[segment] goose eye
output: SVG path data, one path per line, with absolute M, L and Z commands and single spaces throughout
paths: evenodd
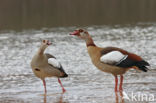
M 43 43 L 45 43 L 45 40 L 43 40 Z
M 36 68 L 35 67 L 35 71 L 40 71 L 40 69 Z
M 81 29 L 79 29 L 79 32 L 83 32 L 83 30 Z

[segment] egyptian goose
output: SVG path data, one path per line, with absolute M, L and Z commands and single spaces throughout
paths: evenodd
M 36 76 L 40 78 L 43 82 L 45 93 L 45 94 L 47 93 L 46 86 L 45 78 L 48 77 L 57 77 L 58 79 L 58 81 L 60 85 L 62 88 L 63 94 L 65 91 L 65 90 L 59 78 L 63 78 L 68 76 L 63 69 L 62 65 L 59 63 L 55 57 L 49 54 L 45 53 L 44 52 L 46 48 L 50 45 L 52 44 L 47 40 L 43 40 L 38 51 L 34 57 L 32 59 L 31 64 L 32 70 Z
M 118 77 L 116 76 L 120 75 L 120 82 L 119 91 L 123 91 L 122 90 L 123 78 L 123 74 L 128 70 L 132 68 L 134 69 L 141 70 L 145 72 L 147 72 L 148 68 L 145 66 L 149 66 L 149 63 L 144 60 L 139 56 L 135 54 L 134 54 L 122 49 L 114 47 L 107 47 L 103 48 L 96 46 L 92 38 L 87 31 L 83 30 L 84 29 L 81 29 L 77 30 L 73 31 L 75 32 L 70 33 L 70 35 L 74 35 L 84 40 L 85 40 L 87 46 L 88 52 L 93 64 L 99 69 L 102 71 L 112 74 L 115 76 L 115 92 L 117 92 L 119 90 L 117 89 L 118 83 Z

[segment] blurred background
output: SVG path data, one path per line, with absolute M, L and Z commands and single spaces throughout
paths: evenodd
M 156 1 L 154 0 L 10 0 L 0 0 L 0 30 L 16 30 L 20 31 L 26 29 L 38 29 L 45 28 L 75 26 L 81 26 L 100 25 L 104 25 L 125 24 L 131 24 L 143 22 L 147 23 L 156 22 L 156 12 L 155 14 L 156 6 Z
M 111 75 L 100 71 L 93 65 L 87 52 L 86 46 L 85 42 L 76 37 L 70 36 L 69 33 L 78 28 L 83 28 L 87 30 L 93 38 L 97 46 L 104 47 L 109 46 L 113 46 L 121 48 L 137 54 L 147 61 L 152 65 L 148 68 L 151 69 L 146 73 L 133 70 L 128 71 L 125 75 L 124 84 L 123 83 L 124 92 L 131 97 L 131 93 L 137 94 L 139 93 L 143 93 L 147 95 L 153 95 L 156 97 L 156 47 L 156 0 L 0 0 L 0 103 L 74 103 L 125 103 L 141 103 L 138 101 L 124 100 L 121 96 L 117 97 L 114 92 L 114 77 Z M 49 39 L 53 44 L 45 50 L 47 52 L 55 56 L 62 65 L 69 76 L 68 78 L 61 79 L 64 86 L 67 91 L 65 94 L 61 94 L 61 89 L 55 78 L 46 78 L 48 94 L 47 96 L 43 96 L 43 88 L 42 81 L 34 75 L 31 69 L 30 64 L 31 59 L 37 51 L 43 39 Z M 143 98 L 142 103 L 156 103 L 156 101 L 150 101 Z M 139 97 L 137 100 L 141 100 Z

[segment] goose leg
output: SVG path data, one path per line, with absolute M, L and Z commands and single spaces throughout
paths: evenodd
M 58 77 L 58 81 L 60 85 L 62 88 L 63 93 L 66 91 L 63 86 L 60 79 Z
M 43 81 L 44 89 L 45 91 L 45 95 L 47 92 L 46 87 L 46 83 L 44 78 L 42 81 Z
M 119 90 L 122 91 L 123 91 L 122 84 L 123 86 L 123 75 L 120 75 L 120 83 Z
M 118 78 L 119 77 L 115 76 L 115 92 L 117 92 L 118 82 Z

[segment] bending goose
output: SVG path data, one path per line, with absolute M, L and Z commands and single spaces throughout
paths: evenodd
M 32 59 L 31 64 L 32 70 L 37 77 L 40 78 L 43 82 L 44 87 L 45 91 L 45 95 L 47 93 L 46 86 L 45 78 L 48 77 L 57 77 L 58 79 L 58 81 L 60 85 L 62 88 L 63 94 L 65 91 L 65 90 L 59 78 L 64 78 L 68 76 L 63 69 L 62 65 L 59 63 L 55 57 L 49 54 L 45 53 L 44 52 L 46 48 L 50 45 L 52 44 L 47 40 L 43 40 L 41 44 L 39 49 Z
M 114 75 L 115 79 L 115 92 L 119 91 L 118 90 L 117 88 L 118 84 L 118 77 L 116 76 L 120 75 L 120 85 L 119 90 L 122 91 L 123 78 L 123 74 L 127 72 L 126 71 L 132 68 L 135 69 L 140 70 L 146 72 L 147 72 L 148 68 L 145 66 L 149 66 L 149 63 L 144 60 L 139 56 L 133 53 L 131 53 L 125 50 L 119 48 L 113 47 L 107 47 L 103 48 L 96 46 L 92 38 L 87 31 L 86 31 L 82 29 L 78 29 L 80 30 L 76 30 L 69 35 L 74 35 L 84 40 L 85 40 L 88 51 L 89 54 L 93 64 L 99 69 L 104 72 L 106 72 Z

